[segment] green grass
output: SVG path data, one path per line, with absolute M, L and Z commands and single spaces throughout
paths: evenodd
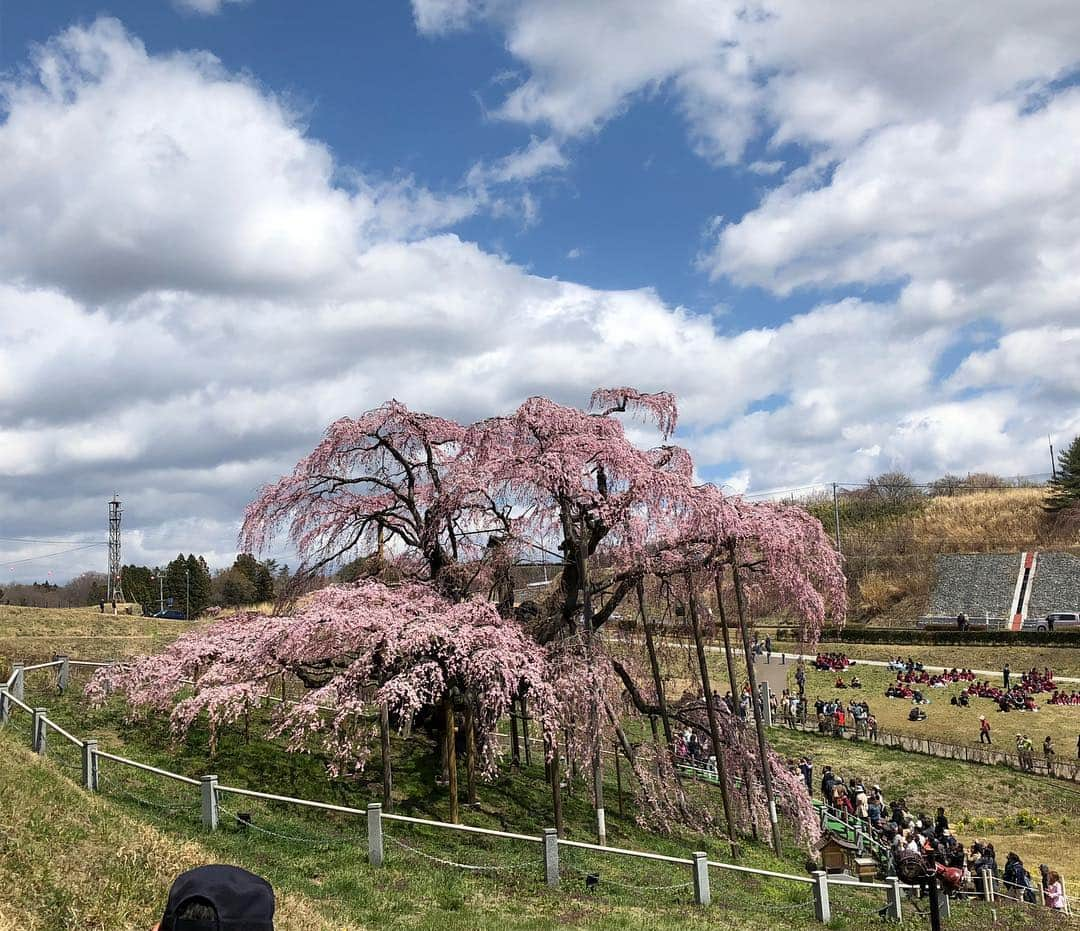
M 197 789 L 138 775 L 103 761 L 102 799 L 89 800 L 69 780 L 77 774 L 76 752 L 53 739 L 46 764 L 25 752 L 30 727 L 22 714 L 0 736 L 0 800 L 5 814 L 4 865 L 39 877 L 30 883 L 0 884 L 0 915 L 17 915 L 29 908 L 40 916 L 32 931 L 79 927 L 107 929 L 146 927 L 164 895 L 169 875 L 195 862 L 236 862 L 266 876 L 287 899 L 290 918 L 279 923 L 281 929 L 412 928 L 444 931 L 570 928 L 657 929 L 816 927 L 808 904 L 808 886 L 713 873 L 715 907 L 704 913 L 692 904 L 690 888 L 660 888 L 686 882 L 689 869 L 563 849 L 563 887 L 556 892 L 543 886 L 539 847 L 506 840 L 485 840 L 438 830 L 388 826 L 388 838 L 386 866 L 377 870 L 366 865 L 363 820 L 223 797 L 227 812 L 250 812 L 261 831 L 244 831 L 225 813 L 221 830 L 210 835 L 200 827 Z M 364 807 L 375 793 L 376 772 L 347 782 L 328 780 L 320 759 L 285 754 L 271 742 L 245 738 L 240 727 L 222 734 L 216 759 L 206 760 L 206 732 L 196 729 L 180 745 L 171 744 L 161 719 L 126 724 L 118 708 L 89 709 L 72 693 L 62 700 L 37 687 L 28 692 L 29 703 L 50 706 L 57 721 L 102 738 L 103 746 L 195 776 L 212 767 L 223 782 Z M 532 833 L 550 821 L 546 786 L 536 768 L 517 774 L 503 773 L 480 789 L 480 808 L 464 813 L 468 823 Z M 430 749 L 418 740 L 400 747 L 395 763 L 399 812 L 437 818 L 446 816 L 446 791 L 432 788 Z M 639 829 L 629 808 L 623 818 L 617 815 L 614 784 L 608 784 L 610 844 L 682 855 L 693 849 L 708 849 L 712 858 L 726 859 L 723 843 L 688 832 L 664 838 Z M 878 894 L 855 889 L 836 893 L 837 927 L 855 931 L 880 925 L 868 910 L 878 902 Z M 566 801 L 567 835 L 590 840 L 591 814 L 584 785 Z M 751 843 L 742 863 L 803 873 L 802 854 L 781 862 Z M 440 865 L 423 855 L 475 865 L 499 865 L 507 869 L 488 875 Z M 958 928 L 986 926 L 975 907 L 952 922 Z M 1025 927 L 1022 914 L 1006 913 L 997 928 Z M 583 873 L 599 873 L 599 890 L 586 893 Z M 92 900 L 95 882 L 109 890 L 106 906 Z M 140 850 L 154 853 L 149 864 Z

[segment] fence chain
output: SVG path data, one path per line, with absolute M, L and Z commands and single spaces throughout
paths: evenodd
M 431 861 L 444 865 L 477 872 L 487 871 L 496 872 L 505 872 L 511 870 L 511 866 L 490 866 L 465 864 L 437 857 L 407 844 L 392 835 L 384 834 L 384 837 L 400 848 L 420 856 Z
M 346 843 L 345 839 L 317 839 L 282 833 L 274 831 L 256 824 L 252 821 L 243 820 L 239 814 L 230 810 L 219 804 L 219 811 L 234 819 L 239 824 L 263 834 L 288 841 L 326 849 L 336 844 Z

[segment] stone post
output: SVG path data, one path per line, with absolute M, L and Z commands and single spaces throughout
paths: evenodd
M 367 810 L 368 840 L 368 861 L 371 866 L 378 867 L 382 866 L 384 858 L 382 824 L 382 805 L 378 803 L 369 803 Z
M 761 711 L 762 721 L 765 727 L 771 727 L 773 723 L 772 718 L 771 699 L 769 683 L 763 680 L 759 685 Z
M 60 662 L 57 682 L 59 694 L 64 694 L 69 683 L 70 673 L 69 657 L 65 655 L 60 655 L 56 657 Z
M 560 882 L 559 865 L 558 835 L 555 828 L 545 828 L 543 837 L 544 869 L 546 883 L 549 887 L 557 888 Z
M 10 704 L 7 691 L 5 690 L 0 690 L 0 725 L 6 724 L 10 716 Z
M 711 900 L 710 882 L 708 868 L 707 853 L 699 851 L 693 853 L 693 876 L 695 901 L 699 906 L 706 907 L 710 904 Z
M 218 797 L 217 793 L 218 779 L 217 775 L 203 775 L 201 779 L 202 821 L 203 826 L 211 831 L 215 831 L 218 826 L 219 814 Z
M 88 739 L 84 741 L 82 752 L 82 777 L 83 787 L 90 792 L 97 792 L 99 787 L 99 761 L 97 755 L 98 743 L 97 739 Z
M 47 755 L 47 745 L 46 726 L 45 721 L 47 713 L 47 709 L 43 708 L 37 708 L 33 710 L 32 733 L 32 749 L 38 754 L 42 756 Z
M 825 871 L 819 870 L 813 872 L 814 882 L 813 888 L 814 894 L 814 908 L 816 920 L 824 924 L 831 922 L 831 913 L 827 875 Z
M 24 698 L 25 675 L 23 663 L 14 663 L 13 668 L 14 678 L 12 684 L 11 691 L 11 695 L 22 702 Z
M 887 897 L 888 917 L 897 921 L 902 921 L 903 916 L 902 911 L 902 892 L 900 880 L 895 876 L 888 876 L 885 881 L 890 884 L 890 888 L 887 893 Z
M 994 899 L 993 880 L 992 875 L 989 869 L 983 869 L 979 871 L 982 882 L 983 897 L 985 901 L 992 902 Z

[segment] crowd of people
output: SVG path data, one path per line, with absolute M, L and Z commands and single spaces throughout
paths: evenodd
M 1007 854 L 1003 870 L 999 870 L 994 844 L 975 841 L 967 849 L 952 830 L 943 807 L 938 807 L 934 818 L 910 805 L 901 796 L 888 801 L 880 785 L 874 784 L 867 788 L 864 780 L 854 777 L 845 779 L 825 765 L 820 784 L 821 797 L 840 816 L 860 819 L 868 835 L 879 843 L 887 859 L 886 872 L 894 875 L 896 861 L 904 850 L 917 853 L 932 860 L 943 877 L 945 887 L 956 890 L 967 889 L 981 896 L 987 870 L 996 883 L 996 892 L 1031 903 L 1039 902 L 1039 891 L 1046 906 L 1058 910 L 1065 909 L 1065 899 L 1061 877 L 1045 865 L 1039 867 L 1040 878 L 1038 886 L 1018 855 L 1014 851 Z M 814 795 L 813 760 L 805 755 L 795 764 L 810 793 Z
M 1080 691 L 1067 692 L 1063 690 L 1059 690 L 1055 689 L 1046 703 L 1052 705 L 1080 705 Z
M 818 653 L 812 665 L 820 671 L 832 671 L 841 672 L 845 670 L 850 666 L 855 664 L 855 661 L 850 659 L 845 653 L 829 652 L 825 653 Z

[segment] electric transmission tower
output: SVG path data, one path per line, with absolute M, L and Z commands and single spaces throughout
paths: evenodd
M 113 499 L 109 503 L 109 564 L 107 590 L 108 594 L 107 601 L 124 602 L 121 580 L 121 523 L 122 509 L 120 500 L 115 494 Z

